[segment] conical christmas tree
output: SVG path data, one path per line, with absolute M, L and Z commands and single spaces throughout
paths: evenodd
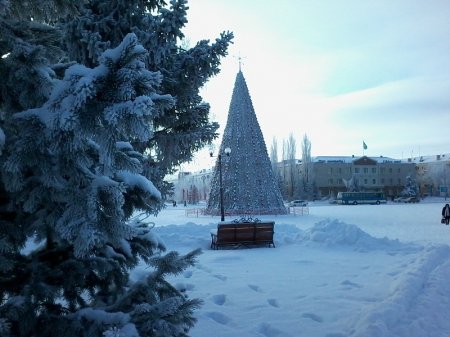
M 224 214 L 232 215 L 279 214 L 285 214 L 286 211 L 279 188 L 274 176 L 264 140 L 252 103 L 248 88 L 240 69 L 236 78 L 230 105 L 227 122 L 219 152 L 220 158 L 216 162 L 207 210 L 208 214 L 219 214 L 221 201 L 220 164 L 222 173 L 223 201 Z M 231 153 L 227 156 L 225 148 L 231 149 Z

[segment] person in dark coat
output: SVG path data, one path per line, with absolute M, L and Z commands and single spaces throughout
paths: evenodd
M 447 204 L 443 207 L 442 212 L 442 216 L 444 220 L 446 225 L 449 225 L 450 219 L 450 205 L 448 204 Z

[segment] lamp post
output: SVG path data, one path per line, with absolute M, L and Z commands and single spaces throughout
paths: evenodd
M 224 216 L 224 209 L 223 192 L 223 188 L 222 169 L 222 156 L 220 152 L 218 155 L 219 180 L 220 202 L 221 221 L 223 222 L 225 217 Z M 224 148 L 224 153 L 228 156 L 230 155 L 231 151 L 232 150 L 228 147 Z M 211 158 L 213 156 L 213 152 L 211 150 L 210 154 Z

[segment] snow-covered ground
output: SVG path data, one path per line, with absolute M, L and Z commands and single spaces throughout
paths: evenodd
M 204 305 L 195 313 L 199 321 L 190 332 L 191 337 L 354 337 L 450 337 L 450 246 L 450 227 L 440 224 L 440 215 L 445 199 L 427 199 L 418 204 L 401 204 L 342 206 L 320 202 L 309 204 L 309 215 L 265 216 L 259 218 L 275 220 L 275 248 L 210 250 L 210 231 L 217 227 L 218 217 L 187 215 L 184 207 L 168 207 L 152 220 L 156 223 L 155 231 L 166 244 L 168 249 L 184 253 L 199 247 L 204 250 L 196 265 L 170 281 L 186 291 L 189 297 L 203 299 Z

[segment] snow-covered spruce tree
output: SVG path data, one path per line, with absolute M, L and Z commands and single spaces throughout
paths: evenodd
M 57 18 L 59 14 L 73 11 L 70 1 L 58 1 L 46 0 L 40 1 L 0 0 L 0 78 L 0 137 L 0 167 L 2 167 L 5 159 L 8 155 L 10 150 L 15 151 L 14 147 L 5 148 L 4 141 L 10 141 L 12 135 L 20 134 L 23 130 L 17 129 L 17 125 L 11 122 L 11 117 L 15 112 L 42 105 L 49 97 L 56 74 L 50 65 L 63 55 L 63 51 L 58 47 L 62 35 L 50 25 L 41 23 L 41 20 L 47 22 Z M 0 336 L 17 335 L 19 332 L 13 323 L 6 319 L 5 304 L 14 297 L 11 287 L 17 290 L 24 286 L 23 282 L 13 283 L 18 280 L 13 276 L 13 270 L 25 270 L 24 266 L 25 262 L 19 251 L 25 244 L 27 238 L 24 212 L 14 199 L 11 192 L 5 190 L 2 177 L 0 184 L 0 313 Z M 14 307 L 12 315 L 19 319 L 24 319 Z
M 414 177 L 410 175 L 409 174 L 406 178 L 406 183 L 404 188 L 400 194 L 400 195 L 405 196 L 416 196 L 418 195 L 419 187 Z
M 59 16 L 76 12 L 75 1 L 47 0 L 31 0 L 27 1 L 15 0 L 0 0 L 0 79 L 0 139 L 4 140 L 12 134 L 16 134 L 21 132 L 11 121 L 11 116 L 16 112 L 40 106 L 48 99 L 56 76 L 56 72 L 52 65 L 64 55 L 64 51 L 60 48 L 62 36 L 60 32 L 48 23 L 57 20 Z M 3 184 L 0 180 L 0 224 L 2 233 L 8 232 L 13 229 L 18 229 L 17 223 L 21 221 L 21 209 L 13 205 L 10 193 L 4 189 Z M 0 168 L 3 164 L 4 160 L 7 155 L 7 149 L 0 143 Z M 1 253 L 5 251 L 0 247 Z M 58 68 L 63 67 L 59 63 Z
M 199 304 L 198 300 L 187 298 L 165 280 L 165 275 L 178 273 L 193 264 L 199 250 L 180 257 L 175 251 L 163 256 L 154 253 L 165 248 L 153 235 L 148 226 L 132 217 L 136 208 L 155 213 L 161 195 L 151 182 L 142 175 L 144 155 L 133 147 L 132 142 L 144 142 L 153 136 L 153 119 L 162 115 L 174 104 L 173 96 L 157 93 L 162 79 L 160 73 L 146 70 L 144 62 L 146 51 L 138 42 L 135 34 L 129 34 L 119 46 L 103 53 L 97 66 L 93 69 L 80 65 L 71 66 L 52 92 L 49 100 L 41 107 L 16 113 L 10 122 L 18 132 L 6 136 L 7 157 L 2 168 L 2 179 L 6 188 L 14 197 L 14 207 L 22 209 L 21 217 L 0 226 L 0 331 L 2 336 L 64 336 L 68 337 L 91 336 L 185 336 L 194 323 L 193 311 Z M 128 273 L 142 260 L 154 268 L 146 277 L 132 281 Z M 22 249 L 29 238 L 34 238 L 37 247 L 27 254 Z
M 61 48 L 61 32 L 48 23 L 56 20 L 62 15 L 76 12 L 75 1 L 47 0 L 31 0 L 27 1 L 17 0 L 0 0 L 0 74 L 2 81 L 0 81 L 0 108 L 3 115 L 42 105 L 48 99 L 52 86 L 52 82 L 56 75 L 52 65 L 59 61 L 65 53 Z M 6 116 L 2 116 L 3 121 Z
M 155 116 L 153 123 L 155 131 L 149 140 L 139 144 L 134 141 L 133 145 L 141 150 L 152 149 L 152 156 L 146 157 L 145 174 L 164 195 L 171 187 L 162 179 L 182 163 L 191 160 L 194 153 L 217 137 L 218 124 L 209 120 L 209 105 L 204 102 L 198 91 L 210 78 L 219 72 L 220 58 L 225 56 L 232 37 L 231 33 L 224 33 L 211 44 L 206 40 L 200 41 L 193 47 L 187 50 L 180 47 L 180 41 L 184 36 L 182 29 L 187 22 L 186 13 L 188 9 L 186 0 L 171 0 L 169 7 L 164 0 L 93 0 L 85 3 L 80 15 L 67 21 L 64 26 L 66 46 L 71 59 L 83 64 L 93 66 L 97 65 L 97 56 L 108 47 L 117 45 L 127 32 L 134 32 L 143 46 L 148 50 L 149 54 L 145 61 L 148 69 L 161 72 L 163 76 L 160 91 L 176 97 L 175 104 L 162 115 Z

